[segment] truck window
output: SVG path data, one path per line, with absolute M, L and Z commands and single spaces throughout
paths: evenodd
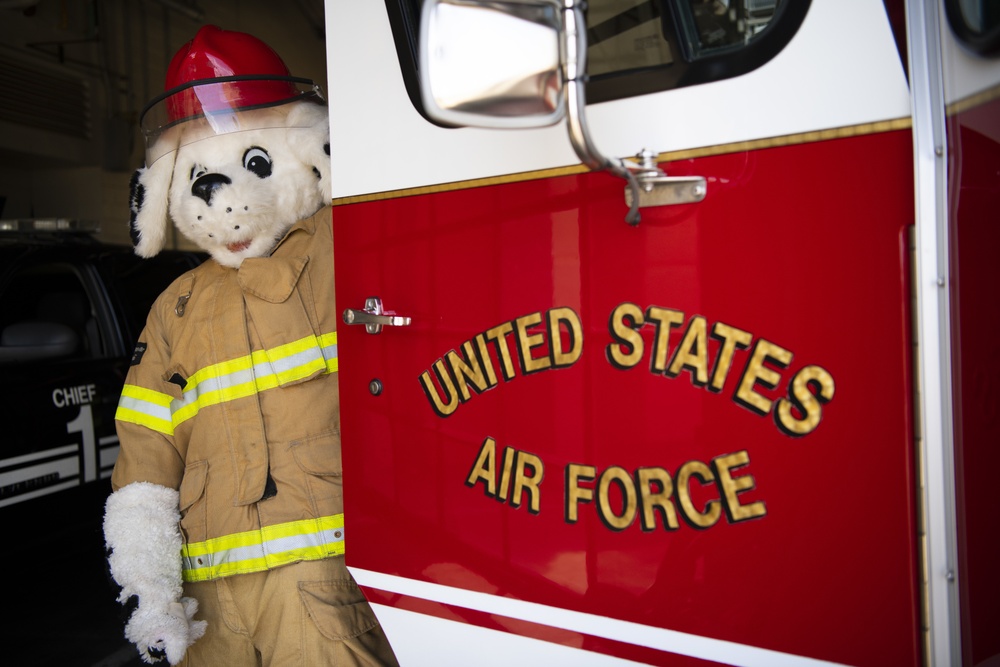
M 74 267 L 68 264 L 51 263 L 31 267 L 13 274 L 0 296 L 0 330 L 5 354 L 0 356 L 0 360 L 12 363 L 34 361 L 47 358 L 80 359 L 100 358 L 104 356 L 102 340 L 94 309 L 89 296 Z M 69 336 L 64 336 L 49 325 L 56 325 Z
M 664 6 L 671 7 L 671 3 L 663 3 L 652 0 L 589 0 L 587 7 L 589 76 L 596 76 L 650 67 L 664 67 L 674 64 L 674 50 L 680 50 L 678 57 L 691 62 L 722 54 L 739 51 L 743 47 L 760 39 L 774 18 L 777 7 L 777 0 L 685 0 L 673 6 L 669 15 L 663 16 Z
M 600 0 L 589 0 L 586 5 L 588 52 L 587 101 L 596 103 L 705 83 L 741 75 L 759 67 L 779 53 L 797 31 L 810 7 L 808 0 Z M 422 0 L 386 0 L 402 74 L 411 102 L 423 114 L 417 74 L 419 22 Z

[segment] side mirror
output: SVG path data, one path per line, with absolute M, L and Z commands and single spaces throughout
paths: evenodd
M 558 0 L 509 0 L 502 2 L 471 3 L 466 0 L 438 0 L 425 3 L 421 17 L 420 62 L 419 70 L 423 104 L 429 116 L 443 124 L 489 128 L 528 128 L 550 126 L 562 120 L 565 110 L 563 77 L 560 55 L 561 6 Z

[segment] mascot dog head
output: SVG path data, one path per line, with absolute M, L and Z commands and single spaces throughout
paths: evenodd
M 249 35 L 206 26 L 174 56 L 167 73 L 167 91 L 147 106 L 140 122 L 147 143 L 146 166 L 135 173 L 131 182 L 130 231 L 137 255 L 151 258 L 163 249 L 170 218 L 181 233 L 223 265 L 238 269 L 244 258 L 267 256 L 295 222 L 311 215 L 331 200 L 328 113 L 316 86 L 311 81 L 290 77 L 284 63 L 266 44 Z

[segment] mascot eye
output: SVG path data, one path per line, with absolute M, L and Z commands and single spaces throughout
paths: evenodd
M 271 175 L 271 160 L 268 154 L 264 149 L 257 147 L 250 147 L 243 156 L 243 164 L 244 168 L 261 178 L 265 178 Z

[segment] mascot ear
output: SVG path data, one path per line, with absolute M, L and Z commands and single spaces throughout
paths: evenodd
M 301 131 L 289 132 L 289 143 L 293 151 L 304 164 L 312 167 L 318 178 L 317 186 L 324 206 L 329 204 L 332 198 L 329 121 L 327 106 L 305 101 L 295 103 L 289 111 L 287 125 L 291 128 L 301 128 Z
M 157 159 L 151 166 L 139 169 L 133 174 L 130 184 L 130 233 L 135 253 L 144 258 L 153 257 L 164 248 L 168 224 L 168 195 L 172 176 L 174 160 L 170 154 Z

